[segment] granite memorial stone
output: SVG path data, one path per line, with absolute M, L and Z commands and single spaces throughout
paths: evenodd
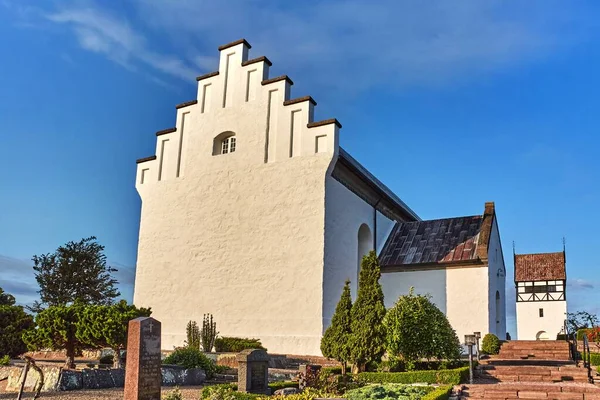
M 124 400 L 160 400 L 161 396 L 161 384 L 162 380 L 161 371 L 161 326 L 160 322 L 150 317 L 141 317 L 129 321 L 125 381 Z
M 238 391 L 243 392 L 261 394 L 270 394 L 270 389 L 268 386 L 268 367 L 269 357 L 266 351 L 257 349 L 247 349 L 236 355 L 236 359 L 238 363 Z

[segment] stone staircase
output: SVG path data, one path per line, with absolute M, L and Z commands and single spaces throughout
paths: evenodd
M 514 400 L 519 399 L 594 400 L 600 400 L 600 388 L 589 382 L 587 369 L 576 365 L 570 358 L 568 342 L 563 341 L 511 341 L 503 343 L 498 355 L 486 359 L 482 359 L 476 371 L 476 379 L 473 385 L 463 385 L 456 390 L 456 396 L 463 400 L 474 399 Z

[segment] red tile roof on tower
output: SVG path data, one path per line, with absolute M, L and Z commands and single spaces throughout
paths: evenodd
M 520 282 L 529 281 L 566 280 L 565 256 L 564 252 L 556 252 L 554 253 L 524 254 L 516 254 L 514 259 L 515 263 L 515 281 Z

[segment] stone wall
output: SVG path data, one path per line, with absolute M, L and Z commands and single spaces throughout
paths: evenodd
M 300 364 L 315 364 L 325 366 L 340 366 L 335 360 L 329 360 L 323 357 L 315 356 L 281 355 L 283 354 L 269 354 L 269 368 L 282 369 L 297 369 Z M 217 365 L 230 367 L 231 368 L 237 368 L 238 366 L 236 359 L 237 353 L 229 352 L 227 353 L 204 353 L 210 358 L 215 361 Z
M 44 384 L 42 391 L 46 392 L 53 391 L 66 391 L 86 389 L 98 389 L 118 387 L 124 387 L 125 374 L 123 369 L 97 369 L 67 370 L 57 366 L 41 366 L 44 376 Z M 162 374 L 162 386 L 195 386 L 203 384 L 206 378 L 204 371 L 200 369 L 187 369 L 177 366 L 163 366 L 161 370 Z M 5 390 L 10 392 L 19 390 L 22 380 L 23 367 L 12 366 L 8 367 L 0 367 L 0 381 L 6 379 L 7 383 Z M 30 368 L 25 385 L 25 391 L 32 391 L 39 380 L 39 374 Z

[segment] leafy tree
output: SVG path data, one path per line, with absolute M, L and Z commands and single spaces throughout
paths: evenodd
M 25 312 L 22 306 L 15 305 L 15 297 L 5 292 L 0 287 L 0 356 L 5 355 L 15 357 L 25 352 L 28 348 L 23 341 L 22 336 L 24 332 L 32 328 L 34 324 L 33 317 Z
M 75 369 L 75 355 L 86 347 L 84 343 L 78 339 L 76 334 L 77 328 L 77 324 L 81 315 L 83 305 L 78 302 L 69 306 L 61 305 L 48 307 L 37 314 L 35 321 L 37 326 L 36 329 L 28 331 L 23 334 L 23 339 L 30 350 L 38 350 L 48 348 L 55 350 L 66 350 L 66 358 L 65 367 Z
M 351 360 L 354 364 L 355 372 L 363 371 L 367 362 L 380 359 L 385 349 L 385 330 L 382 322 L 386 312 L 383 292 L 379 281 L 381 274 L 379 263 L 375 252 L 373 250 L 363 258 L 359 278 L 359 285 L 357 299 L 351 310 L 351 333 L 349 341 Z
M 186 343 L 186 347 L 189 347 L 198 349 L 200 348 L 201 338 L 200 328 L 198 326 L 197 322 L 190 320 L 186 327 L 186 334 L 187 338 Z
M 105 247 L 96 242 L 96 238 L 92 236 L 76 242 L 71 241 L 60 247 L 53 253 L 44 254 L 40 256 L 33 256 L 34 267 L 36 279 L 40 287 L 41 302 L 35 302 L 31 309 L 37 312 L 42 310 L 46 306 L 68 305 L 78 301 L 90 304 L 110 304 L 121 294 L 115 287 L 117 281 L 110 275 L 117 270 L 106 265 L 106 257 L 103 252 Z
M 332 358 L 340 362 L 342 366 L 342 375 L 346 375 L 346 364 L 350 359 L 350 349 L 349 344 L 351 333 L 351 317 L 352 303 L 350 291 L 350 281 L 347 280 L 344 287 L 331 322 L 331 325 L 327 328 L 321 341 L 321 351 L 325 357 Z
M 454 360 L 460 358 L 461 350 L 459 339 L 447 318 L 431 301 L 429 296 L 415 295 L 412 287 L 408 295 L 400 296 L 397 302 L 388 312 L 384 320 L 387 333 L 387 349 L 390 354 L 404 359 L 410 365 L 422 358 L 429 359 L 443 359 Z
M 599 320 L 597 316 L 588 312 L 584 311 L 580 311 L 576 312 L 567 314 L 567 322 L 572 331 L 576 332 L 580 329 L 588 328 L 592 328 L 599 325 Z
M 14 296 L 13 296 L 8 293 L 4 292 L 4 291 L 0 286 L 0 306 L 6 305 L 11 306 L 15 304 L 15 300 Z
M 122 359 L 120 355 L 121 350 L 125 349 L 127 345 L 127 332 L 129 321 L 139 317 L 148 317 L 151 313 L 151 309 L 141 308 L 128 304 L 124 299 L 114 305 L 88 305 L 80 309 L 80 313 L 77 322 L 76 336 L 77 340 L 88 348 L 101 348 L 110 347 L 114 352 L 113 362 L 115 368 L 122 368 Z

